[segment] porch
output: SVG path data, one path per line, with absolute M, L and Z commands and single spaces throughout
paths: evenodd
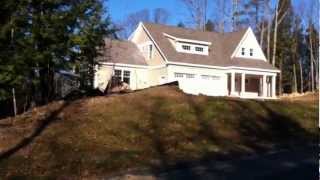
M 248 98 L 255 98 L 255 99 L 259 98 L 266 99 L 275 99 L 276 97 L 276 73 L 262 73 L 258 72 L 238 71 L 234 71 L 229 73 L 228 74 L 228 95 L 233 97 Z

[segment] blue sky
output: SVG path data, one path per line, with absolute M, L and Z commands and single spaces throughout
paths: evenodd
M 180 0 L 107 0 L 107 7 L 111 16 L 112 20 L 116 23 L 122 21 L 129 14 L 143 9 L 147 9 L 152 10 L 156 8 L 163 8 L 167 10 L 170 14 L 169 20 L 168 24 L 172 24 L 175 25 L 180 21 L 185 21 L 189 16 L 187 15 L 189 15 L 184 6 L 181 2 Z M 298 9 L 299 9 L 301 5 L 306 5 L 313 2 L 317 1 L 319 0 L 293 0 L 293 4 L 297 10 Z M 209 12 L 208 17 L 212 17 L 214 12 Z M 273 2 L 276 0 L 272 0 Z M 228 0 L 231 1 L 233 0 Z
M 115 22 L 123 20 L 128 14 L 144 9 L 147 9 L 152 10 L 156 8 L 164 8 L 170 13 L 169 24 L 177 24 L 181 19 L 182 21 L 183 17 L 187 15 L 184 8 L 182 3 L 177 0 L 108 0 L 107 3 L 108 9 L 113 21 Z

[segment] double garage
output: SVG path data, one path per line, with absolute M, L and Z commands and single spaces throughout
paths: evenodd
M 168 65 L 168 82 L 175 81 L 179 81 L 179 88 L 186 93 L 197 95 L 200 94 L 212 96 L 224 96 L 228 95 L 228 86 L 227 82 L 228 78 L 226 71 L 224 70 L 215 69 L 201 68 L 190 67 L 186 66 Z

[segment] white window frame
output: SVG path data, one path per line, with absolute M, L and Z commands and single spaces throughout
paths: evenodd
M 175 72 L 174 75 L 175 78 L 184 78 L 184 73 L 181 73 Z
M 221 80 L 221 76 L 215 75 L 201 75 L 201 78 L 204 80 Z
M 151 60 L 154 56 L 154 48 L 155 50 L 153 43 L 150 41 L 146 41 L 148 42 L 145 42 L 141 44 L 138 45 L 139 48 L 144 57 L 148 60 Z M 151 53 L 150 51 L 151 49 Z
M 184 51 L 191 51 L 191 45 L 188 45 L 182 44 L 181 47 Z
M 195 49 L 195 51 L 199 52 L 203 52 L 204 50 L 204 48 L 202 47 L 196 46 Z
M 201 55 L 209 55 L 209 47 L 208 45 L 196 44 L 189 43 L 185 42 L 175 42 L 175 44 L 176 48 L 175 46 L 177 52 L 186 53 Z M 191 49 L 186 49 L 182 48 L 185 46 L 189 46 L 190 48 Z M 197 51 L 196 49 L 198 48 L 202 48 L 202 51 Z
M 195 74 L 187 74 L 189 73 L 185 74 L 187 79 L 194 79 L 195 78 Z
M 129 78 L 129 83 L 128 84 L 130 85 L 131 78 L 131 74 L 132 74 L 130 70 L 122 69 L 114 69 L 113 76 L 115 77 L 119 77 L 121 82 L 124 82 L 124 78 Z M 120 76 L 116 75 L 116 73 L 114 72 L 118 71 L 122 72 L 120 74 Z M 124 74 L 126 73 L 124 72 L 129 72 L 129 76 Z

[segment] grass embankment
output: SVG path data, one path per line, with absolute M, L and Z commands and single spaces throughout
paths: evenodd
M 308 101 L 302 101 L 304 97 L 294 100 L 264 101 L 244 100 L 187 95 L 181 92 L 177 88 L 164 86 L 128 94 L 105 97 L 88 98 L 66 103 L 58 102 L 42 107 L 13 119 L 13 126 L 6 126 L 10 119 L 0 120 L 0 177 L 17 177 L 33 179 L 37 177 L 66 178 L 74 178 L 85 177 L 92 178 L 99 177 L 130 168 L 145 167 L 162 167 L 181 162 L 215 157 L 221 155 L 231 155 L 239 153 L 248 153 L 270 149 L 278 145 L 294 143 L 315 139 L 317 131 L 318 107 L 315 96 L 311 94 Z

